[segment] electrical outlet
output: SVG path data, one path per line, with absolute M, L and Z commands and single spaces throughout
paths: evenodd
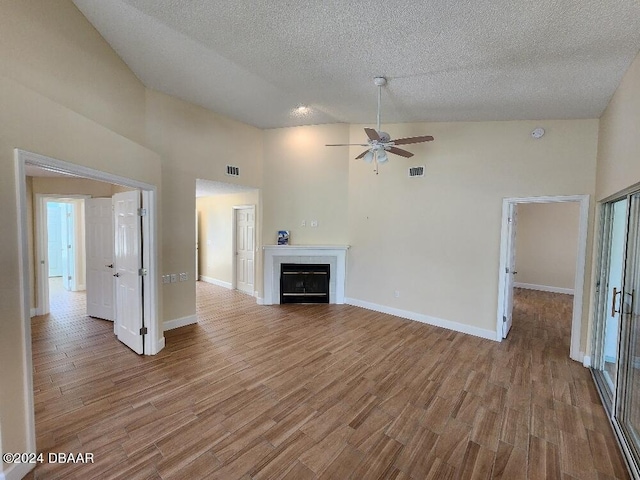
M 395 298 L 399 298 L 400 294 L 401 293 L 397 290 L 394 291 L 394 296 Z
M 312 220 L 311 223 L 311 227 L 317 227 L 318 225 L 318 221 L 316 220 Z
M 162 275 L 162 282 L 163 284 L 167 284 L 170 283 L 171 279 L 170 275 Z
M 175 274 L 170 274 L 170 283 L 176 283 L 178 279 L 178 275 L 174 273 Z
M 188 279 L 188 274 L 186 273 L 180 273 L 179 276 L 179 280 L 180 282 L 187 281 Z

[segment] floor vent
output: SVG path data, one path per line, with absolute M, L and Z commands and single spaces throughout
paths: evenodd
M 410 167 L 408 171 L 408 176 L 411 177 L 423 177 L 424 175 L 424 166 L 420 166 L 416 167 Z
M 240 175 L 239 171 L 239 167 L 235 166 L 227 165 L 226 168 L 226 175 L 233 176 L 238 176 Z

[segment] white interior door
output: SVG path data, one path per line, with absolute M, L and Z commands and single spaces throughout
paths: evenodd
M 115 248 L 114 252 L 116 285 L 116 313 L 115 328 L 118 339 L 139 354 L 143 354 L 143 337 L 142 333 L 143 323 L 142 296 L 142 277 L 139 272 L 142 265 L 141 234 L 141 218 L 139 212 L 141 200 L 139 190 L 114 194 L 113 199 L 115 226 Z
M 255 249 L 255 207 L 249 207 L 236 209 L 236 288 L 241 291 L 253 295 L 254 289 L 254 271 Z
M 516 244 L 515 240 L 517 221 L 517 204 L 511 203 L 509 207 L 507 234 L 507 260 L 505 273 L 504 298 L 503 336 L 506 339 L 512 325 L 513 307 L 513 292 L 516 270 L 515 260 L 516 258 Z
M 73 290 L 73 277 L 75 270 L 75 251 L 74 247 L 75 241 L 75 235 L 74 218 L 75 212 L 73 203 L 58 203 L 61 211 L 61 242 L 62 246 L 61 253 L 61 264 L 63 287 L 69 291 Z
M 86 283 L 87 315 L 107 320 L 114 321 L 115 317 L 114 290 L 114 220 L 112 198 L 95 198 L 85 200 L 85 230 L 86 252 Z

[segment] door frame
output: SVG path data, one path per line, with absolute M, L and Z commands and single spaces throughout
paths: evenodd
M 578 202 L 580 207 L 576 268 L 575 274 L 570 349 L 570 358 L 583 363 L 585 353 L 580 351 L 586 262 L 590 195 L 572 195 L 570 196 L 550 196 L 511 198 L 504 198 L 502 208 L 501 234 L 498 285 L 498 299 L 496 333 L 496 340 L 502 342 L 502 326 L 504 313 L 504 301 L 506 293 L 506 275 L 505 271 L 510 253 L 508 247 L 508 231 L 509 209 L 511 205 L 524 204 L 534 204 Z
M 143 182 L 56 159 L 16 148 L 14 154 L 16 189 L 18 249 L 20 257 L 18 274 L 24 345 L 22 361 L 24 368 L 24 383 L 26 403 L 27 436 L 26 441 L 27 451 L 36 452 L 33 382 L 33 366 L 31 341 L 31 323 L 30 312 L 31 304 L 27 215 L 28 211 L 25 166 L 27 164 L 78 177 L 86 178 L 138 189 L 142 191 L 142 205 L 148 212 L 143 218 L 143 264 L 148 270 L 143 290 L 145 323 L 148 327 L 148 333 L 145 337 L 145 353 L 151 355 L 157 354 L 164 346 L 165 341 L 158 314 L 159 297 L 157 275 L 157 221 L 156 217 L 157 201 L 157 187 Z
M 236 253 L 237 241 L 237 224 L 238 210 L 252 208 L 254 212 L 254 238 L 253 242 L 254 248 L 254 260 L 253 264 L 254 276 L 254 291 L 251 296 L 258 297 L 258 294 L 256 290 L 255 280 L 256 276 L 256 264 L 257 250 L 256 237 L 257 221 L 256 204 L 250 204 L 248 205 L 237 205 L 232 207 L 232 264 L 232 283 L 231 287 L 233 290 L 237 290 L 237 257 Z
M 49 201 L 56 201 L 65 199 L 84 200 L 91 197 L 90 195 L 68 194 L 70 195 L 56 194 L 43 194 L 35 193 L 34 212 L 35 225 L 34 228 L 34 267 L 35 273 L 34 284 L 36 287 L 36 299 L 35 312 L 32 312 L 32 316 L 37 315 L 44 315 L 50 313 L 48 270 L 49 266 L 48 251 L 48 238 L 47 215 L 46 203 Z M 74 224 L 74 230 L 78 227 Z M 76 254 L 74 247 L 74 255 Z

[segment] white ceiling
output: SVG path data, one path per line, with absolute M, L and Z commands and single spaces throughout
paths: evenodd
M 383 94 L 382 122 L 592 118 L 599 117 L 640 47 L 640 2 L 636 0 L 382 0 L 162 0 L 73 0 L 77 6 L 145 85 L 261 128 L 340 122 L 375 123 L 376 89 L 371 79 L 380 74 L 390 80 Z M 307 116 L 295 116 L 291 111 L 301 103 L 313 107 Z

